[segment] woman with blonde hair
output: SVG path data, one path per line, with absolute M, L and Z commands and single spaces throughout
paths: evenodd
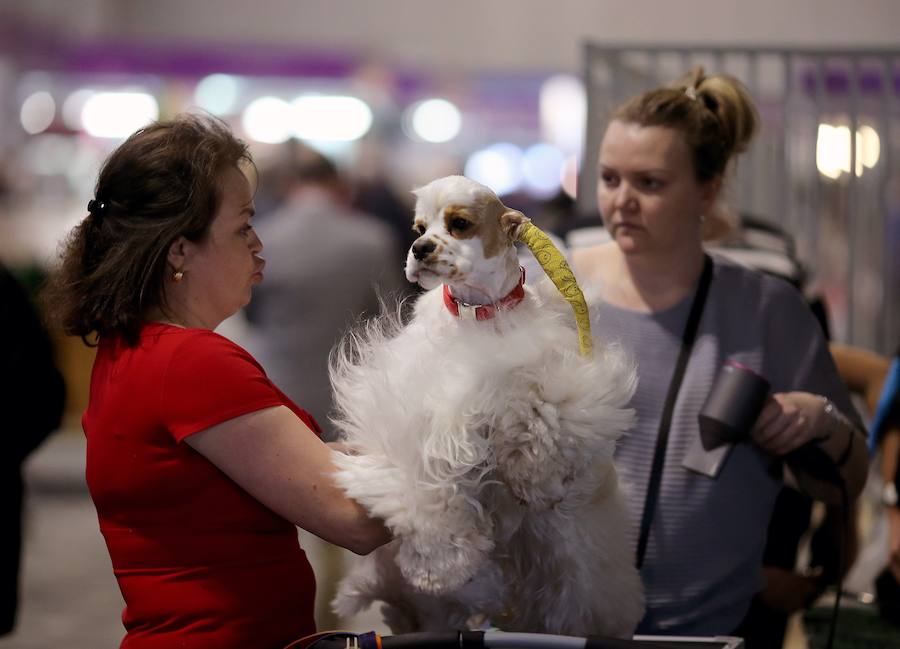
M 618 342 L 631 352 L 638 365 L 639 386 L 631 404 L 638 413 L 637 424 L 617 448 L 617 465 L 628 490 L 637 558 L 647 590 L 648 611 L 637 632 L 702 636 L 747 633 L 739 626 L 762 583 L 762 553 L 773 503 L 781 485 L 783 464 L 810 495 L 832 502 L 839 501 L 842 488 L 853 499 L 863 486 L 867 468 L 865 438 L 816 321 L 798 293 L 786 283 L 705 253 L 704 241 L 722 233 L 721 190 L 732 160 L 747 147 L 757 127 L 756 107 L 741 84 L 728 76 L 706 75 L 699 67 L 679 82 L 635 96 L 616 111 L 605 132 L 599 151 L 598 204 L 611 241 L 573 251 L 573 264 L 593 303 L 592 323 L 601 338 Z M 772 388 L 746 443 L 729 444 L 709 451 L 701 444 L 698 414 L 726 361 L 768 379 Z M 827 471 L 816 471 L 795 459 L 801 446 L 819 455 Z

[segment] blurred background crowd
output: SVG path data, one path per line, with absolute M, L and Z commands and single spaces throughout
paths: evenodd
M 249 309 L 225 325 L 226 333 L 251 349 L 282 388 L 324 423 L 329 398 L 325 376 L 328 349 L 355 317 L 378 310 L 371 286 L 387 297 L 410 291 L 401 272 L 410 235 L 411 189 L 445 174 L 462 173 L 493 188 L 501 198 L 574 247 L 597 236 L 594 154 L 609 111 L 633 93 L 673 79 L 695 64 L 742 79 L 760 107 L 763 131 L 731 179 L 730 194 L 739 228 L 722 246 L 738 257 L 792 279 L 822 310 L 833 340 L 889 356 L 900 338 L 900 4 L 892 0 L 686 1 L 620 0 L 375 0 L 0 0 L 0 261 L 30 293 L 52 269 L 59 241 L 85 214 L 99 166 L 113 147 L 146 122 L 196 109 L 220 116 L 250 146 L 258 168 L 257 221 L 270 265 Z M 121 635 L 118 594 L 83 482 L 83 447 L 79 419 L 86 402 L 92 351 L 78 341 L 51 334 L 67 395 L 59 431 L 28 460 L 22 600 L 18 632 L 0 640 L 0 647 L 113 647 Z M 322 560 L 317 566 L 325 594 L 332 562 Z M 18 344 L 4 331 L 4 346 Z

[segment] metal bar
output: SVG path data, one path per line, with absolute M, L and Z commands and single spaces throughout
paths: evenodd
M 713 57 L 715 69 L 714 72 L 722 74 L 724 73 L 724 61 L 725 51 L 715 51 L 711 53 Z
M 810 203 L 812 207 L 811 217 L 807 221 L 807 232 L 809 249 L 814 259 L 818 262 L 820 258 L 819 236 L 824 215 L 824 203 L 822 195 L 822 181 L 821 174 L 818 169 L 817 159 L 819 142 L 818 138 L 819 127 L 822 122 L 823 108 L 825 101 L 825 56 L 816 56 L 814 62 L 815 74 L 814 107 L 813 139 L 815 143 L 815 153 L 812 168 L 811 198 Z
M 743 181 L 738 199 L 738 208 L 751 213 L 757 213 L 756 186 L 756 174 L 759 155 L 760 139 L 756 139 L 756 144 L 752 144 L 744 156 L 745 163 L 741 169 Z M 748 66 L 748 87 L 752 97 L 760 97 L 759 74 L 759 58 L 756 53 L 750 53 Z
M 779 152 L 776 161 L 777 169 L 775 181 L 776 187 L 776 210 L 784 210 L 781 215 L 772 214 L 771 216 L 787 224 L 788 233 L 792 238 L 796 236 L 795 227 L 795 213 L 789 190 L 789 159 L 790 153 L 788 121 L 790 117 L 793 71 L 792 59 L 789 53 L 784 52 L 781 56 L 782 69 L 784 74 L 780 125 L 778 142 Z
M 783 45 L 767 46 L 745 45 L 718 45 L 698 44 L 693 46 L 675 43 L 659 43 L 655 45 L 641 45 L 640 49 L 651 52 L 662 51 L 685 52 L 695 52 L 700 50 L 711 53 L 740 54 L 778 55 L 786 51 L 790 51 L 795 54 L 814 57 L 821 56 L 852 57 L 881 57 L 898 52 L 897 48 L 799 48 Z M 602 52 L 606 51 L 615 52 L 635 49 L 635 44 L 624 42 L 618 43 L 606 41 L 602 44 L 597 43 L 593 44 L 596 52 Z
M 657 86 L 661 84 L 660 77 L 660 71 L 661 67 L 660 63 L 660 59 L 663 55 L 663 52 L 655 51 L 657 52 L 647 51 L 651 58 L 649 70 L 653 85 Z
M 865 222 L 865 216 L 860 213 L 857 197 L 858 189 L 858 178 L 856 165 L 858 157 L 856 135 L 859 129 L 859 92 L 860 88 L 859 77 L 859 60 L 854 57 L 851 61 L 849 80 L 849 103 L 850 170 L 843 216 L 848 240 L 848 258 L 846 278 L 847 286 L 847 340 L 850 344 L 861 342 L 856 340 L 855 293 L 856 264 L 858 240 L 858 224 Z M 851 220 L 850 214 L 854 214 L 855 218 Z
M 608 56 L 607 59 L 609 67 L 612 73 L 611 77 L 612 85 L 611 95 L 613 98 L 613 105 L 618 106 L 626 99 L 625 86 L 625 82 L 623 76 L 623 60 L 620 51 L 613 56 Z
M 896 108 L 894 74 L 894 56 L 886 56 L 884 60 L 883 85 L 885 95 L 882 104 L 885 115 L 883 132 L 881 134 L 880 160 L 881 170 L 878 202 L 883 221 L 882 240 L 882 307 L 885 312 L 881 320 L 883 328 L 880 333 L 879 352 L 886 354 L 891 353 L 900 342 L 897 337 L 900 332 L 900 310 L 898 290 L 895 282 L 900 264 L 896 258 L 896 251 L 891 249 L 893 242 L 889 235 L 893 225 L 889 220 L 896 217 L 891 211 L 892 206 L 888 195 L 891 177 L 895 172 L 893 165 L 893 141 L 892 126 Z
M 591 148 L 595 146 L 592 125 L 597 123 L 597 108 L 595 82 L 595 77 L 592 71 L 595 59 L 598 55 L 596 46 L 588 42 L 584 47 L 584 79 L 585 95 L 587 103 L 586 110 L 586 121 L 584 133 L 584 146 L 579 167 L 577 171 L 576 194 L 576 203 L 578 215 L 585 216 L 592 213 L 591 204 L 591 197 L 593 192 L 589 189 L 589 176 L 592 172 L 594 165 L 589 163 Z

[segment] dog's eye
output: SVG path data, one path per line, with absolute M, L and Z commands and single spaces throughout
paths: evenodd
M 419 223 L 412 225 L 412 230 L 417 234 L 421 236 L 425 233 L 426 229 L 424 225 L 420 223 Z
M 472 224 L 471 222 L 465 219 L 461 218 L 453 218 L 450 222 L 450 227 L 452 230 L 463 231 L 469 228 Z

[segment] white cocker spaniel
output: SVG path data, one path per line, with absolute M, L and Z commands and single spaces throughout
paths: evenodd
M 340 585 L 334 606 L 339 615 L 350 615 L 380 599 L 386 622 L 394 633 L 465 628 L 486 623 L 510 631 L 629 637 L 644 613 L 643 591 L 628 538 L 628 524 L 613 462 L 615 442 L 629 427 L 634 413 L 625 407 L 634 389 L 634 369 L 615 348 L 599 345 L 593 360 L 580 356 L 572 311 L 547 278 L 525 285 L 514 244 L 518 230 L 529 219 L 503 205 L 491 190 L 461 175 L 438 179 L 417 190 L 414 227 L 419 236 L 408 251 L 406 278 L 429 290 L 417 299 L 411 319 L 385 315 L 347 338 L 332 356 L 332 380 L 337 408 L 336 424 L 352 454 L 335 453 L 336 479 L 348 495 L 386 522 L 396 539 L 360 561 Z

